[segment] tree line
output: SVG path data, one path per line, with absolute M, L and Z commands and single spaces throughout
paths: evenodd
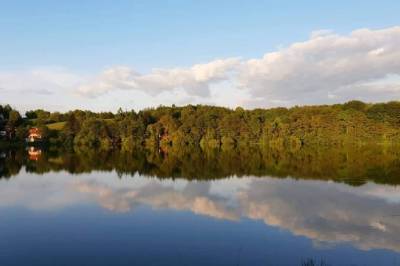
M 193 147 L 229 149 L 243 145 L 262 145 L 270 147 L 282 147 L 296 149 L 306 146 L 317 146 L 375 143 L 398 143 L 400 139 L 400 102 L 395 101 L 384 103 L 370 104 L 359 101 L 352 101 L 342 104 L 263 109 L 246 110 L 240 107 L 232 109 L 222 107 L 202 105 L 189 105 L 181 107 L 173 106 L 163 106 L 136 111 L 124 111 L 120 109 L 117 113 L 76 110 L 64 113 L 41 110 L 27 111 L 23 117 L 8 105 L 0 107 L 0 127 L 6 125 L 14 130 L 13 141 L 23 141 L 30 127 L 37 127 L 43 132 L 43 138 L 47 143 L 61 145 L 67 147 L 85 147 L 105 149 L 116 148 L 131 150 L 138 146 L 158 148 L 166 152 L 173 147 Z

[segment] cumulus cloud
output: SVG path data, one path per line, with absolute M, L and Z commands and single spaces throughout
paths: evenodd
M 338 35 L 329 30 L 321 30 L 312 32 L 309 40 L 295 43 L 283 49 L 265 54 L 262 58 L 243 60 L 232 58 L 212 61 L 208 63 L 195 65 L 188 68 L 156 69 L 147 74 L 141 74 L 128 67 L 114 67 L 105 71 L 92 81 L 79 87 L 79 93 L 88 96 L 97 96 L 118 89 L 127 89 L 143 91 L 152 96 L 182 88 L 189 96 L 210 97 L 210 86 L 222 81 L 229 81 L 232 90 L 241 89 L 247 92 L 249 96 L 247 99 L 235 99 L 236 104 L 243 103 L 248 106 L 262 106 L 287 105 L 341 101 L 357 98 L 364 100 L 388 100 L 399 96 L 400 78 L 390 85 L 380 82 L 394 75 L 400 75 L 400 26 L 380 30 L 360 29 L 354 31 L 347 35 Z
M 387 96 L 398 96 L 398 91 L 392 94 L 383 86 L 377 87 L 370 84 L 368 88 L 362 86 L 372 81 L 383 80 L 391 74 L 398 75 L 400 74 L 400 27 L 394 27 L 381 30 L 375 30 L 363 29 L 354 31 L 348 35 L 344 36 L 326 32 L 313 34 L 310 40 L 303 42 L 295 43 L 283 50 L 266 54 L 260 59 L 252 59 L 244 63 L 240 72 L 239 82 L 242 87 L 248 89 L 251 95 L 268 99 L 274 99 L 296 103 L 307 101 L 306 97 L 316 103 L 325 101 L 329 98 L 337 98 L 348 99 L 356 96 L 366 99 L 372 99 L 381 92 L 388 93 Z M 396 86 L 400 85 L 397 81 Z
M 182 104 L 213 103 L 233 107 L 239 105 L 250 107 L 290 106 L 298 104 L 316 104 L 340 102 L 356 99 L 370 102 L 394 100 L 400 97 L 400 36 L 400 26 L 377 30 L 359 29 L 347 34 L 338 34 L 328 30 L 320 30 L 312 32 L 308 40 L 293 43 L 286 47 L 267 53 L 260 58 L 243 59 L 235 58 L 218 59 L 210 62 L 186 67 L 155 69 L 147 73 L 141 73 L 127 66 L 117 66 L 107 69 L 100 73 L 87 76 L 58 69 L 38 69 L 22 72 L 0 72 L 0 87 L 5 88 L 2 92 L 13 91 L 28 92 L 45 95 L 59 91 L 66 92 L 62 95 L 53 96 L 64 100 L 66 106 L 81 101 L 80 105 L 89 103 L 93 106 L 104 107 L 104 97 L 111 95 L 120 100 L 120 103 L 113 103 L 116 109 L 120 106 L 128 108 L 144 108 L 138 102 L 133 107 L 122 101 L 121 95 L 137 96 L 143 104 Z M 73 97 L 77 94 L 83 97 Z M 15 98 L 16 103 L 20 100 Z
M 115 67 L 106 70 L 97 77 L 93 82 L 83 85 L 78 88 L 78 92 L 83 95 L 90 96 L 97 96 L 116 89 L 127 89 L 144 91 L 151 95 L 156 95 L 166 91 L 172 91 L 176 89 L 184 89 L 188 94 L 198 96 L 206 97 L 210 95 L 209 88 L 210 84 L 215 83 L 229 79 L 232 70 L 234 70 L 239 63 L 239 59 L 235 58 L 228 58 L 230 59 L 217 60 L 204 64 L 197 64 L 189 68 L 155 69 L 150 74 L 141 74 L 128 67 Z

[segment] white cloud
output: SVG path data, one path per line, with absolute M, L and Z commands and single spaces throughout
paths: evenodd
M 228 58 L 230 59 L 217 60 L 204 64 L 198 64 L 188 68 L 158 69 L 154 69 L 150 74 L 141 74 L 128 67 L 115 67 L 106 70 L 102 73 L 91 83 L 83 85 L 78 88 L 78 92 L 83 95 L 90 96 L 97 96 L 116 89 L 127 89 L 143 91 L 151 95 L 156 95 L 166 91 L 172 92 L 176 89 L 182 89 L 191 95 L 206 97 L 210 96 L 209 85 L 229 79 L 231 72 L 239 63 L 239 59 L 235 58 Z
M 4 89 L 1 90 L 0 104 L 10 104 L 16 108 L 23 112 L 27 110 L 41 108 L 60 111 L 61 110 L 65 111 L 74 107 L 76 108 L 76 102 L 71 96 L 75 88 L 82 83 L 85 78 L 83 75 L 79 75 L 60 67 L 52 67 L 50 68 L 39 68 L 28 70 L 8 71 L 0 72 L 0 87 Z
M 210 85 L 223 81 L 230 82 L 232 91 L 239 88 L 249 93 L 248 99 L 233 99 L 234 104 L 246 102 L 250 106 L 274 106 L 278 104 L 285 105 L 342 101 L 358 98 L 365 100 L 388 100 L 398 97 L 399 90 L 393 89 L 400 86 L 399 80 L 392 84 L 375 84 L 370 82 L 385 80 L 390 75 L 400 75 L 400 27 L 394 27 L 381 30 L 362 29 L 354 31 L 348 35 L 337 35 L 328 30 L 313 31 L 308 41 L 295 43 L 284 49 L 266 54 L 261 58 L 246 60 L 241 60 L 234 58 L 213 61 L 209 63 L 196 65 L 188 68 L 156 69 L 147 74 L 140 74 L 127 67 L 117 67 L 106 70 L 92 82 L 81 86 L 78 91 L 85 96 L 97 96 L 118 89 L 128 89 L 144 91 L 152 96 L 182 88 L 188 95 L 206 98 L 210 97 L 210 89 L 218 90 L 217 85 L 211 89 Z
M 383 80 L 390 74 L 400 74 L 400 26 L 381 30 L 373 30 L 365 29 L 357 30 L 346 36 L 339 35 L 327 32 L 313 34 L 310 40 L 303 42 L 295 43 L 280 51 L 265 54 L 262 59 L 252 59 L 244 63 L 240 71 L 239 82 L 241 87 L 248 90 L 253 97 L 262 97 L 266 100 L 275 100 L 288 101 L 293 104 L 316 103 L 326 102 L 333 99 L 338 100 L 348 100 L 355 97 L 367 100 L 385 100 L 400 96 L 397 90 L 386 90 L 385 87 L 366 88 L 361 86 L 372 81 Z M 400 86 L 400 82 L 396 82 L 395 86 Z M 387 94 L 378 95 L 382 92 Z
M 394 100 L 399 99 L 400 92 L 400 31 L 400 26 L 380 30 L 358 29 L 347 35 L 340 35 L 328 30 L 313 31 L 308 40 L 294 43 L 288 46 L 266 54 L 260 58 L 247 59 L 231 58 L 215 60 L 204 64 L 197 64 L 184 68 L 176 68 L 154 69 L 148 73 L 140 73 L 127 66 L 112 67 L 96 75 L 86 76 L 59 68 L 42 68 L 19 72 L 0 72 L 0 86 L 3 96 L 1 101 L 10 102 L 16 106 L 29 106 L 28 102 L 21 101 L 21 96 L 27 93 L 41 96 L 34 102 L 42 108 L 48 108 L 50 102 L 64 106 L 63 109 L 80 108 L 87 108 L 95 110 L 115 110 L 119 107 L 128 108 L 142 108 L 162 104 L 188 104 L 209 103 L 233 107 L 240 105 L 247 107 L 264 107 L 343 102 L 354 99 L 370 102 Z M 78 94 L 85 97 L 75 97 Z
M 33 92 L 37 91 L 41 94 L 46 91 L 46 95 L 59 90 L 72 89 L 73 87 L 78 85 L 79 83 L 83 82 L 83 77 L 68 71 L 62 68 L 39 68 L 31 70 L 0 72 L 0 86 L 5 90 L 17 92 Z
M 328 29 L 320 29 L 322 30 L 318 30 L 311 32 L 310 37 L 312 39 L 322 37 L 329 35 L 333 33 L 333 31 Z

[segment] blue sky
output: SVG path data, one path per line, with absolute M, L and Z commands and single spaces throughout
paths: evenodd
M 107 90 L 108 98 L 103 96 L 93 99 L 75 99 L 73 95 L 66 97 L 54 95 L 60 93 L 46 81 L 47 86 L 33 87 L 35 83 L 29 78 L 23 79 L 27 72 L 38 71 L 47 71 L 46 75 L 73 75 L 76 79 L 70 84 L 78 87 L 97 79 L 102 71 L 119 66 L 127 67 L 144 75 L 156 68 L 169 69 L 178 68 L 189 68 L 197 64 L 206 64 L 217 59 L 238 58 L 242 60 L 261 59 L 264 54 L 282 50 L 296 43 L 308 41 L 312 32 L 327 28 L 339 36 L 346 36 L 359 29 L 379 30 L 396 27 L 399 23 L 400 1 L 394 1 L 132 1 L 39 1 L 2 1 L 0 12 L 0 88 L 8 91 L 6 98 L 0 99 L 1 102 L 9 102 L 17 107 L 28 108 L 27 103 L 18 101 L 18 91 L 35 91 L 48 92 L 49 101 L 60 99 L 60 106 L 49 108 L 70 109 L 76 107 L 75 100 L 88 109 L 99 109 L 103 106 L 107 109 L 117 109 L 119 105 L 125 108 L 142 108 L 153 103 L 154 95 L 146 95 L 146 88 L 121 91 L 117 89 L 111 93 Z M 241 103 L 240 99 L 226 103 L 213 99 L 217 96 L 206 99 L 193 99 L 193 95 L 185 95 L 179 103 L 206 103 L 233 106 Z M 135 103 L 124 101 L 104 105 L 104 100 L 123 97 L 141 98 Z M 224 93 L 229 93 L 233 83 L 218 76 L 219 86 Z M 1 72 L 20 76 L 17 86 L 13 86 L 8 74 L 7 80 L 1 78 Z M 175 97 L 157 94 L 158 100 L 153 104 L 158 105 L 164 101 L 170 105 Z M 246 95 L 242 90 L 235 98 L 245 97 L 262 101 L 261 93 Z M 185 84 L 169 88 L 179 94 L 180 89 L 185 89 Z M 397 67 L 385 73 L 389 75 L 397 74 Z M 291 100 L 288 105 L 304 102 Z M 285 105 L 285 99 L 276 99 L 277 103 L 281 102 Z M 160 94 L 172 94 L 167 89 Z M 260 104 L 267 107 L 272 103 Z M 371 80 L 381 80 L 375 77 Z M 47 104 L 45 100 L 40 104 Z

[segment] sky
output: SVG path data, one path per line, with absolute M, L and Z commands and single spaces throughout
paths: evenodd
M 110 1 L 92 0 L 78 1 L 44 1 L 0 0 L 0 104 L 8 103 L 22 111 L 39 108 L 55 111 L 65 111 L 79 108 L 97 111 L 115 111 L 120 107 L 127 110 L 166 105 L 205 104 L 247 108 L 339 103 L 355 99 L 371 102 L 399 100 L 400 91 L 400 1 L 207 1 Z

